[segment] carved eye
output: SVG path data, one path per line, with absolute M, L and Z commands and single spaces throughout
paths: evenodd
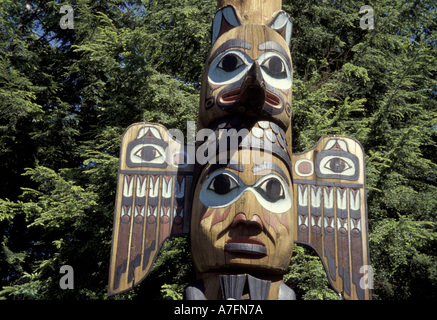
M 209 190 L 211 190 L 220 195 L 223 195 L 228 193 L 232 190 L 238 187 L 239 185 L 238 183 L 234 178 L 227 174 L 220 174 L 215 177 L 211 182 L 208 187 Z
M 220 68 L 227 72 L 231 72 L 235 70 L 245 63 L 241 59 L 238 55 L 231 53 L 230 53 L 226 55 L 219 61 L 218 68 Z
M 326 163 L 324 166 L 324 168 L 331 170 L 331 171 L 336 173 L 340 173 L 352 167 L 344 160 L 338 157 L 335 157 L 326 162 Z
M 145 165 L 143 164 L 152 165 L 163 165 L 165 161 L 165 149 L 161 146 L 157 144 L 138 144 L 134 146 L 130 152 L 130 159 L 131 165 L 136 166 Z
M 163 155 L 154 147 L 149 145 L 146 146 L 140 149 L 134 154 L 135 156 L 139 157 L 145 161 L 149 162 Z
M 284 191 L 281 183 L 278 179 L 274 178 L 270 178 L 257 187 L 258 190 L 262 192 L 269 201 L 274 202 L 280 199 L 284 198 Z
M 272 56 L 262 63 L 261 67 L 272 76 L 276 78 L 286 77 L 287 75 L 286 68 L 284 62 L 280 58 L 276 56 Z

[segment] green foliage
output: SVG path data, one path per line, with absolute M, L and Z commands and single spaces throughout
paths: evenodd
M 376 224 L 370 238 L 370 249 L 372 259 L 377 276 L 374 287 L 383 288 L 382 292 L 386 291 L 392 295 L 391 298 L 398 299 L 404 299 L 422 297 L 428 298 L 434 296 L 437 283 L 435 268 L 437 261 L 435 254 L 431 256 L 430 252 L 435 252 L 437 236 L 436 233 L 436 224 L 428 221 L 415 221 L 405 217 L 399 217 L 399 219 L 385 219 Z M 379 292 L 375 291 L 376 298 L 378 298 Z
M 0 5 L 0 185 L 0 297 L 6 299 L 105 299 L 110 249 L 120 141 L 124 130 L 135 121 L 152 121 L 186 132 L 186 120 L 196 121 L 201 77 L 209 45 L 211 23 L 215 11 L 216 1 L 170 0 L 161 1 L 81 0 L 68 1 L 74 10 L 74 30 L 59 28 L 60 8 L 66 2 L 54 0 L 44 1 L 4 0 Z M 358 138 L 365 150 L 371 263 L 375 270 L 374 299 L 435 299 L 436 295 L 437 129 L 437 102 L 436 1 L 402 1 L 374 0 L 367 2 L 284 0 L 283 5 L 293 18 L 293 152 L 300 152 L 312 147 L 324 134 L 343 134 Z M 113 299 L 181 299 L 184 287 L 194 279 L 188 239 L 179 238 L 166 241 L 148 278 L 135 289 Z M 306 249 L 296 246 L 289 272 L 284 278 L 301 299 L 338 299 L 338 295 L 331 290 L 319 259 Z M 75 273 L 75 290 L 59 289 L 60 267 L 67 264 L 73 266 Z M 365 4 L 373 6 L 375 17 L 375 29 L 361 30 L 359 8 Z
M 313 1 L 284 1 L 284 6 L 294 18 L 294 33 L 292 47 L 294 71 L 293 116 L 293 152 L 307 150 L 324 134 L 343 134 L 357 138 L 364 147 L 366 154 L 366 180 L 370 234 L 370 258 L 375 270 L 374 299 L 407 299 L 432 298 L 436 296 L 435 274 L 436 270 L 435 258 L 437 173 L 437 132 L 435 128 L 437 111 L 436 3 L 431 1 L 395 2 L 381 0 L 368 3 L 363 2 Z M 359 25 L 359 8 L 364 4 L 373 6 L 375 17 L 374 29 L 362 30 Z
M 300 299 L 307 300 L 340 300 L 341 298 L 337 293 L 328 287 L 328 279 L 322 263 L 319 257 L 301 246 L 295 245 L 288 273 L 284 277 L 284 282 L 292 288 Z

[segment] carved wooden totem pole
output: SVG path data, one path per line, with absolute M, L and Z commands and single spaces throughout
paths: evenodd
M 287 271 L 294 243 L 311 246 L 321 258 L 332 286 L 347 299 L 370 299 L 370 291 L 363 278 L 363 266 L 369 265 L 368 251 L 364 156 L 363 148 L 355 139 L 342 136 L 327 136 L 320 139 L 316 146 L 304 153 L 292 154 L 291 141 L 292 63 L 289 48 L 292 30 L 292 20 L 281 8 L 281 0 L 218 0 L 218 10 L 213 20 L 211 49 L 207 59 L 202 82 L 196 146 L 187 146 L 176 140 L 163 125 L 148 123 L 135 123 L 127 129 L 122 140 L 108 291 L 111 295 L 129 290 L 146 277 L 163 242 L 170 236 L 189 235 L 198 281 L 187 288 L 186 299 L 295 299 L 295 293 L 281 281 Z

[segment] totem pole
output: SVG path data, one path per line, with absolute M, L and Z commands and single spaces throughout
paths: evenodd
M 292 20 L 281 8 L 281 0 L 219 0 L 212 27 L 211 49 L 207 58 L 202 83 L 196 145 L 185 145 L 160 124 L 135 123 L 127 129 L 122 139 L 108 293 L 112 295 L 129 290 L 146 277 L 163 242 L 170 236 L 189 235 L 198 282 L 187 286 L 185 299 L 245 299 L 260 300 L 295 299 L 295 293 L 281 281 L 288 269 L 294 243 L 310 246 L 319 254 L 332 287 L 348 299 L 370 299 L 370 289 L 364 284 L 362 267 L 369 264 L 368 251 L 364 156 L 362 146 L 353 138 L 341 136 L 327 136 L 320 139 L 316 146 L 304 153 L 292 154 L 291 142 L 292 62 L 289 48 L 292 30 Z

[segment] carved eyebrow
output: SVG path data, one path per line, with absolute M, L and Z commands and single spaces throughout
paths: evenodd
M 285 49 L 278 43 L 274 41 L 266 41 L 266 42 L 259 44 L 258 49 L 263 51 L 266 50 L 274 50 L 282 54 L 287 62 L 290 68 L 291 68 L 291 62 L 289 59 L 289 55 Z
M 218 169 L 225 168 L 229 168 L 240 172 L 244 172 L 244 165 L 240 163 L 228 163 L 224 164 L 216 163 L 217 164 L 212 164 L 202 176 L 200 180 L 201 183 L 203 183 L 206 177 L 212 172 L 213 172 Z
M 290 182 L 285 173 L 278 165 L 272 162 L 267 162 L 265 161 L 261 163 L 253 166 L 252 168 L 252 172 L 255 173 L 260 171 L 269 170 L 273 170 L 280 174 L 284 179 L 289 186 L 290 186 Z
M 238 47 L 245 49 L 251 49 L 251 45 L 247 41 L 240 39 L 236 38 L 238 39 L 232 39 L 228 40 L 219 46 L 212 54 L 209 60 L 208 59 L 208 64 L 211 64 L 217 56 L 227 49 Z

